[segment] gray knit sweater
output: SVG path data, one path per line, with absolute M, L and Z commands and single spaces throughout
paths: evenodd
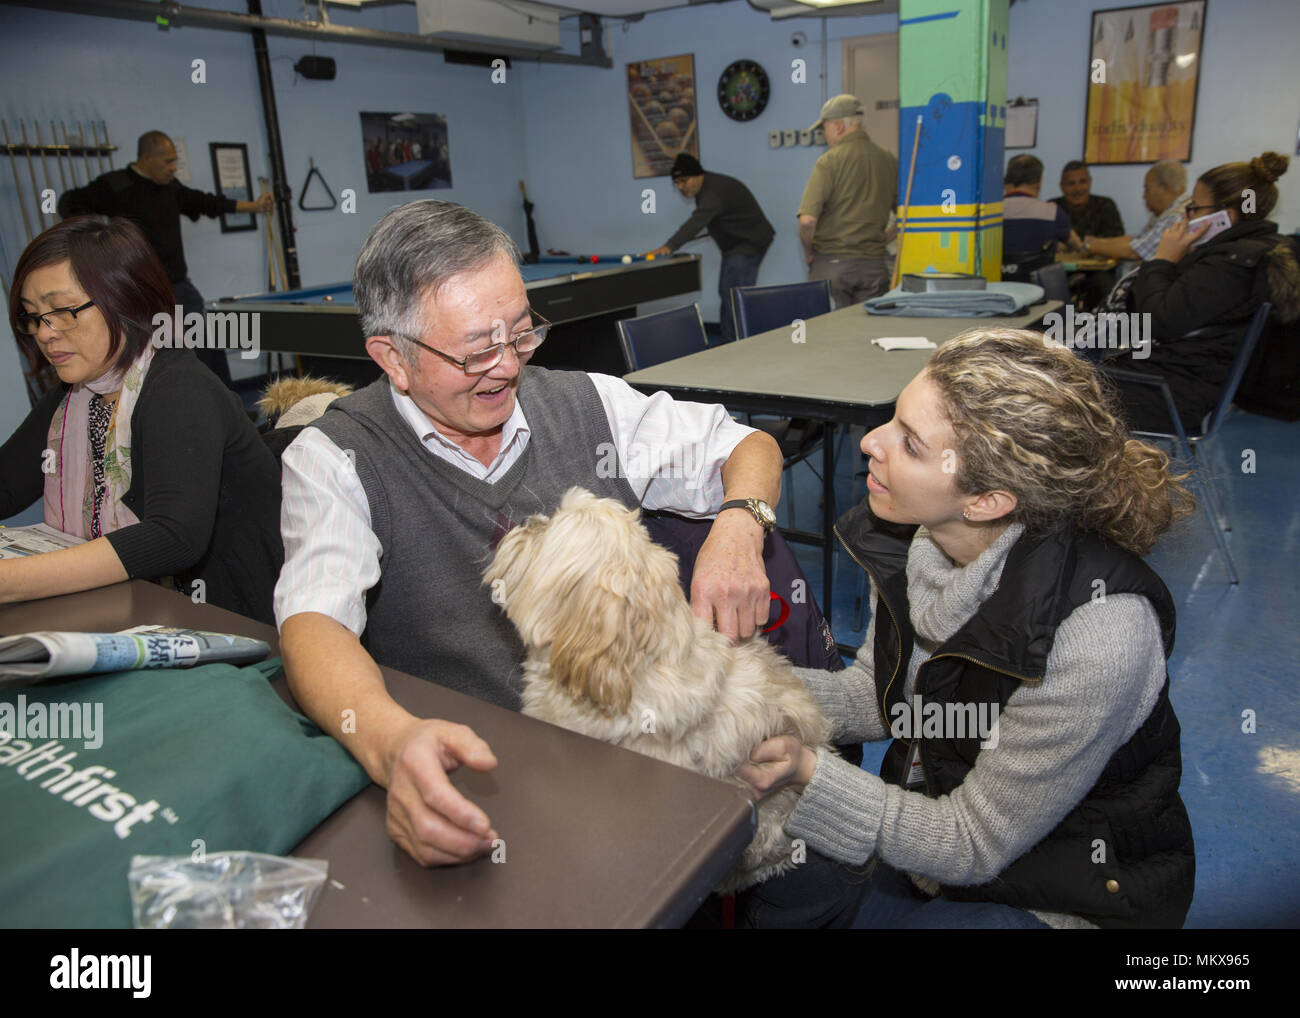
M 1123 593 L 1078 607 L 1058 627 L 1042 683 L 1018 687 L 998 716 L 998 745 L 982 751 L 960 787 L 938 799 L 894 786 L 823 751 L 816 769 L 785 829 L 825 855 L 859 866 L 874 854 L 895 868 L 913 874 L 919 884 L 977 885 L 987 882 L 1048 834 L 1094 785 L 1113 753 L 1133 735 L 1152 709 L 1165 680 L 1165 661 L 1157 614 L 1145 596 Z M 908 597 L 916 641 L 903 692 L 910 702 L 919 665 L 973 616 L 980 605 L 997 588 L 1008 552 L 1024 530 L 1014 523 L 989 549 L 966 567 L 956 567 L 922 527 L 910 545 L 907 566 Z M 835 726 L 835 742 L 880 740 L 891 737 L 875 696 L 873 656 L 876 591 L 871 594 L 872 620 L 855 664 L 842 672 L 796 669 Z M 1091 926 L 1079 917 L 1050 913 L 1035 913 L 1052 927 Z

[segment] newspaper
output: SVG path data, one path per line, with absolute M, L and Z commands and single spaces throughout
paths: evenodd
M 30 526 L 16 527 L 0 527 L 0 558 L 19 558 L 68 548 L 84 543 L 83 539 L 57 530 L 43 523 Z
M 58 676 L 160 668 L 181 668 L 214 663 L 248 664 L 264 659 L 271 650 L 267 642 L 233 635 L 170 627 L 144 625 L 117 633 L 39 632 L 0 638 L 0 688 Z

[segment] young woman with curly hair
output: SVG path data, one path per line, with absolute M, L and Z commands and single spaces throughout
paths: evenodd
M 1174 604 L 1159 577 L 1140 560 L 1160 534 L 1194 507 L 1158 449 L 1128 438 L 1112 397 L 1090 364 L 1033 333 L 992 328 L 972 330 L 944 345 L 898 399 L 895 418 L 866 435 L 861 446 L 870 459 L 867 499 L 838 520 L 836 534 L 872 580 L 872 621 L 854 667 L 836 673 L 798 669 L 834 724 L 836 741 L 893 739 L 878 778 L 786 736 L 766 741 L 740 774 L 761 792 L 791 781 L 805 790 L 785 830 L 823 854 L 853 865 L 875 862 L 857 925 L 881 927 L 1181 926 L 1191 901 L 1194 875 L 1193 835 L 1178 792 L 1181 769 L 1178 724 L 1169 700 L 1166 661 L 1174 639 Z

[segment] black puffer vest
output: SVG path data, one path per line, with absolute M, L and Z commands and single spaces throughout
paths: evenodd
M 1192 901 L 1195 863 L 1190 822 L 1178 792 L 1181 774 L 1180 729 L 1169 699 L 1167 679 L 1149 716 L 1127 743 L 1114 753 L 1091 790 L 1049 834 L 985 885 L 941 888 L 943 896 L 952 900 L 997 902 L 1020 908 L 1074 914 L 1104 928 L 1181 927 Z M 1136 593 L 1148 598 L 1159 616 L 1166 658 L 1173 647 L 1176 610 L 1161 579 L 1138 558 L 1064 524 L 1043 535 L 1023 535 L 1009 551 L 998 587 L 971 619 L 919 668 L 914 694 L 928 704 L 978 705 L 979 717 L 1004 707 L 1021 682 L 1041 683 L 1057 627 L 1077 607 L 1089 603 L 1096 594 Z M 874 581 L 878 596 L 874 651 L 876 694 L 886 724 L 898 714 L 914 640 L 906 588 L 906 559 L 914 528 L 880 522 L 864 501 L 837 521 L 836 535 Z M 924 794 L 939 798 L 960 785 L 980 753 L 980 738 L 925 738 L 893 740 L 882 764 L 881 778 L 902 786 L 912 741 L 917 741 L 925 776 Z

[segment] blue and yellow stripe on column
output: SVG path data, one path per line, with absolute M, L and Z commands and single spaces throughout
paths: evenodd
M 899 201 L 904 200 L 918 114 L 922 123 L 901 265 L 904 272 L 961 271 L 1001 278 L 1002 171 L 1005 128 L 1006 57 L 1008 0 L 900 0 L 900 130 Z

